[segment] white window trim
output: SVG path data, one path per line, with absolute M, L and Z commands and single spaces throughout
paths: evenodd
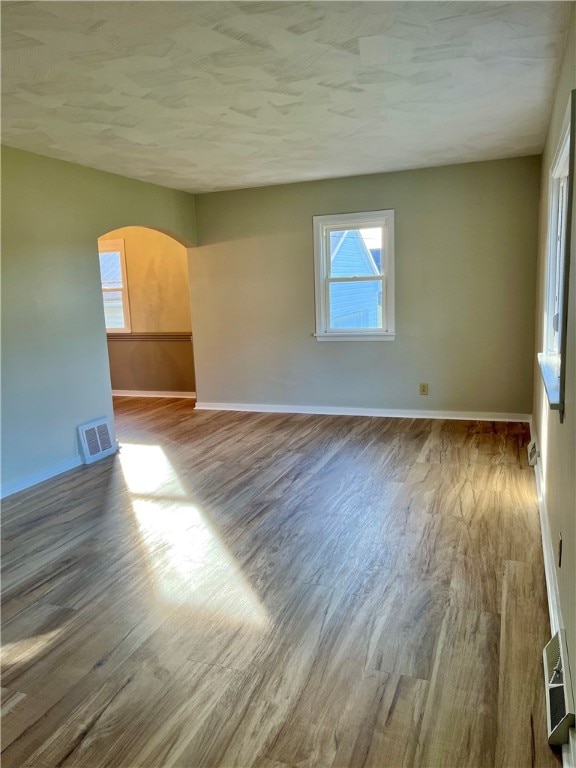
M 313 216 L 315 277 L 316 323 L 316 331 L 314 335 L 317 341 L 391 341 L 395 339 L 394 242 L 394 209 L 367 212 L 317 216 Z M 383 330 L 354 329 L 346 330 L 330 330 L 329 325 L 329 282 L 337 282 L 339 278 L 329 278 L 329 234 L 332 230 L 367 228 L 381 225 L 388 238 L 382 250 L 382 273 L 381 278 L 366 277 L 342 278 L 345 282 L 381 279 L 382 285 L 382 314 Z
M 550 169 L 549 182 L 548 229 L 546 270 L 546 286 L 543 335 L 543 352 L 537 355 L 545 384 L 550 406 L 554 408 L 560 406 L 560 378 L 562 339 L 562 329 L 561 325 L 562 311 L 565 247 L 565 236 L 558 242 L 560 211 L 560 187 L 569 174 L 570 122 L 569 113 L 567 112 L 556 153 Z M 557 330 L 554 330 L 554 315 L 558 315 Z M 567 214 L 567 188 L 566 190 L 564 218 Z
M 566 226 L 567 208 L 567 193 L 569 166 L 569 125 L 561 140 L 550 174 L 550 204 L 549 208 L 548 257 L 546 308 L 545 353 L 551 357 L 559 357 L 561 348 L 561 327 L 555 334 L 552 320 L 556 311 L 560 316 L 562 308 L 561 282 L 563 275 L 563 268 L 565 239 L 558 243 L 558 230 L 560 219 L 560 189 L 564 186 L 564 205 L 563 218 L 564 230 Z
M 120 291 L 122 294 L 122 304 L 124 324 L 123 328 L 110 328 L 106 326 L 106 334 L 125 333 L 131 333 L 131 318 L 127 277 L 127 273 L 124 238 L 111 240 L 98 240 L 98 250 L 99 254 L 103 253 L 116 252 L 120 252 L 120 261 L 122 280 L 122 285 L 121 289 L 115 288 L 111 289 L 107 289 L 101 286 L 102 294 L 109 292 L 116 292 Z

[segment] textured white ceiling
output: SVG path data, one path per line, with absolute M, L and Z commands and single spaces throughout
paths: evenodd
M 2 140 L 8 145 L 192 192 L 290 182 L 530 154 L 541 152 L 573 2 L 176 2 L 2 2 Z

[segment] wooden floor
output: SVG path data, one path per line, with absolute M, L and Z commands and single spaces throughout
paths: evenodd
M 118 399 L 116 405 L 121 454 L 10 497 L 3 506 L 3 768 L 141 768 L 235 766 L 243 768 L 336 767 L 522 768 L 560 765 L 546 742 L 540 653 L 549 633 L 533 471 L 526 465 L 527 426 L 514 424 L 191 411 L 189 401 Z

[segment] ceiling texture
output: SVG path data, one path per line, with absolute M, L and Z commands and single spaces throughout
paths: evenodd
M 2 2 L 2 141 L 10 146 L 190 192 L 220 190 L 534 154 L 541 152 L 565 42 L 572 2 L 199 2 L 166 0 L 162 2 Z

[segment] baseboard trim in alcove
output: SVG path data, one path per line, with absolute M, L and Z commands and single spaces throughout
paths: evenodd
M 136 397 L 140 398 L 144 397 L 157 398 L 167 398 L 190 399 L 196 400 L 196 392 L 166 391 L 122 390 L 112 390 L 112 395 L 118 397 Z

